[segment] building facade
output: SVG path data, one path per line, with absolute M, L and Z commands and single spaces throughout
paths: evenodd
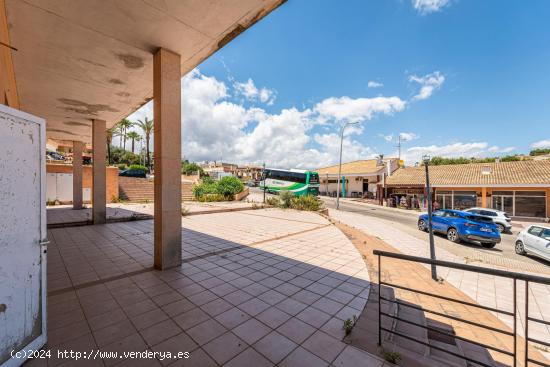
M 361 160 L 344 163 L 341 166 L 341 177 L 340 184 L 338 184 L 338 177 L 339 165 L 330 166 L 317 169 L 320 181 L 320 195 L 335 196 L 339 187 L 341 191 L 341 197 L 348 197 L 367 198 L 371 199 L 380 198 L 379 185 L 399 167 L 399 160 L 395 158 L 388 158 L 386 159 L 379 159 Z
M 461 210 L 476 206 L 497 209 L 507 212 L 511 216 L 523 218 L 550 218 L 550 160 L 485 163 L 454 165 L 430 166 L 429 171 L 435 208 L 456 209 Z M 424 210 L 427 206 L 425 183 L 425 167 L 408 167 L 397 170 L 382 186 L 383 196 L 379 203 L 390 206 Z

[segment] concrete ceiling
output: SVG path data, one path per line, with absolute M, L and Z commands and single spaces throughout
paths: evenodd
M 153 54 L 160 46 L 182 55 L 181 75 L 186 73 L 286 0 L 5 0 L 11 44 L 19 50 L 12 53 L 21 110 L 47 119 L 47 134 L 49 139 L 91 141 L 91 119 L 106 119 L 108 127 L 135 111 L 153 97 L 152 70 Z

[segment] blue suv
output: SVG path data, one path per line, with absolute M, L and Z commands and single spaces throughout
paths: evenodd
M 432 216 L 432 225 L 434 233 L 437 232 L 447 235 L 447 239 L 455 243 L 460 243 L 461 240 L 470 242 L 471 241 L 479 242 L 485 248 L 492 248 L 497 244 L 501 242 L 500 234 L 497 227 L 492 218 L 456 210 L 436 210 Z M 424 214 L 419 217 L 418 224 L 418 229 L 424 231 L 428 231 L 428 215 Z

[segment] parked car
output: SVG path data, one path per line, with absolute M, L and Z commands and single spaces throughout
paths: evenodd
M 146 173 L 144 170 L 136 169 L 127 169 L 119 172 L 119 176 L 124 177 L 130 177 L 143 178 L 147 178 Z
M 455 210 L 436 210 L 432 215 L 432 227 L 434 232 L 438 232 L 446 235 L 447 239 L 455 243 L 460 243 L 461 241 L 478 242 L 485 248 L 492 248 L 501 241 L 500 233 L 496 225 L 490 217 L 481 216 L 476 214 Z M 419 217 L 418 224 L 419 230 L 428 231 L 428 215 L 424 214 Z
M 48 159 L 60 161 L 64 161 L 65 159 L 65 157 L 57 152 L 55 151 L 53 151 L 47 150 L 46 155 Z
M 507 213 L 502 211 L 488 208 L 482 208 L 474 207 L 476 208 L 471 208 L 464 211 L 492 218 L 493 222 L 497 225 L 497 227 L 501 233 L 510 233 L 512 227 L 511 223 L 511 219 Z
M 254 187 L 258 186 L 258 183 L 257 182 L 253 180 L 250 180 L 246 182 L 245 185 L 249 187 Z
M 515 250 L 517 254 L 524 255 L 529 253 L 543 258 L 550 261 L 550 227 L 538 225 L 532 225 L 518 233 L 515 245 Z

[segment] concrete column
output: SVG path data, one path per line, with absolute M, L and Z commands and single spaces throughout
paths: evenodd
M 92 216 L 94 224 L 102 224 L 106 223 L 106 139 L 106 122 L 102 120 L 93 120 L 92 127 L 93 163 L 92 180 Z
M 180 56 L 165 49 L 160 49 L 154 56 L 154 180 L 154 266 L 158 269 L 165 269 L 180 265 L 182 261 L 181 242 L 181 113 L 181 85 Z
M 83 160 L 82 156 L 84 148 L 84 143 L 79 141 L 73 141 L 73 209 L 82 209 L 83 205 Z
M 481 190 L 482 198 L 481 203 L 482 201 L 482 206 L 483 208 L 487 208 L 487 191 L 486 187 L 482 187 Z

